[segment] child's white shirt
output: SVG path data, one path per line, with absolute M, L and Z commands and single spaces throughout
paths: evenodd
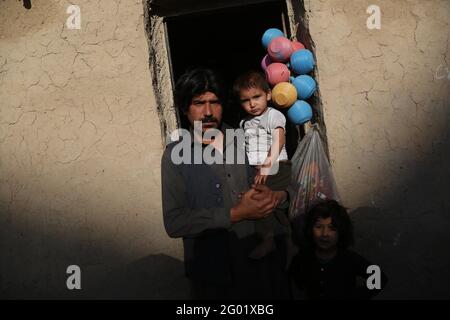
M 283 128 L 285 131 L 286 119 L 281 112 L 271 107 L 268 107 L 263 114 L 241 120 L 239 127 L 245 131 L 245 146 L 248 159 L 250 165 L 262 165 L 267 156 L 272 144 L 272 140 L 273 130 L 277 128 Z M 284 160 L 288 160 L 288 158 L 285 146 L 284 144 L 278 158 L 278 161 Z

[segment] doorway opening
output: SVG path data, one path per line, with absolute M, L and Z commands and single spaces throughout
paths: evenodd
M 315 55 L 315 44 L 309 32 L 309 17 L 306 11 L 304 0 L 293 1 L 289 0 L 194 0 L 183 2 L 176 0 L 144 0 L 144 18 L 149 47 L 149 65 L 156 102 L 156 108 L 159 117 L 163 147 L 177 138 L 171 135 L 177 128 L 186 127 L 186 119 L 178 111 L 174 104 L 173 88 L 180 75 L 190 66 L 206 66 L 221 71 L 230 89 L 233 81 L 239 74 L 252 69 L 261 70 L 260 62 L 265 53 L 261 43 L 261 38 L 264 31 L 273 27 L 283 30 L 288 38 L 298 40 Z M 302 125 L 294 125 L 290 121 L 286 121 L 286 146 L 289 158 L 293 155 L 300 140 L 310 128 L 311 123 L 318 123 L 327 154 L 328 154 L 327 138 L 320 94 L 320 82 L 314 95 L 307 100 L 313 110 L 312 120 Z M 244 113 L 235 101 L 224 112 L 224 121 L 236 128 Z M 318 71 L 316 67 L 310 74 L 315 79 Z M 286 116 L 287 110 L 279 110 Z
M 276 28 L 284 30 L 290 38 L 289 30 L 286 26 L 286 6 L 284 1 L 272 1 L 241 6 L 217 9 L 192 13 L 169 17 L 165 17 L 164 21 L 166 25 L 167 35 L 167 40 L 173 84 L 190 67 L 201 66 L 211 68 L 218 71 L 222 76 L 231 92 L 233 81 L 242 73 L 249 70 L 261 70 L 260 62 L 266 52 L 261 43 L 262 34 L 269 28 Z M 241 119 L 246 115 L 236 100 L 230 99 L 230 103 L 223 113 L 223 121 L 235 128 L 237 128 Z M 293 155 L 297 146 L 298 138 L 298 129 L 287 121 L 286 126 L 286 145 L 289 157 Z M 180 127 L 187 128 L 189 125 L 184 115 L 178 114 L 179 123 Z M 287 116 L 285 111 L 281 110 Z

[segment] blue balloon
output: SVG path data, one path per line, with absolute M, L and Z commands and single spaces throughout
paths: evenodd
M 302 49 L 294 52 L 291 56 L 290 61 L 291 67 L 295 74 L 300 75 L 306 74 L 312 71 L 314 68 L 315 63 L 314 58 L 312 52 L 306 49 Z
M 273 39 L 280 36 L 284 36 L 284 33 L 280 30 L 276 28 L 268 28 L 264 33 L 262 37 L 262 43 L 265 49 L 267 49 L 268 46 L 272 39 Z
M 302 100 L 297 100 L 288 110 L 287 114 L 290 121 L 295 124 L 298 125 L 302 124 L 312 119 L 312 109 L 310 105 L 306 102 Z
M 295 78 L 291 76 L 291 82 L 295 87 L 297 91 L 298 97 L 298 99 L 303 100 L 305 100 L 309 98 L 313 95 L 316 90 L 317 86 L 315 80 L 311 77 L 307 75 L 300 75 Z

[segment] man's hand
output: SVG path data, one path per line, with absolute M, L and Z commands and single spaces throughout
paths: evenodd
M 240 200 L 236 206 L 231 209 L 231 222 L 236 222 L 247 219 L 260 219 L 265 217 L 272 213 L 273 210 L 282 202 L 287 198 L 286 191 L 273 191 L 265 185 L 252 185 L 251 189 L 244 193 L 240 194 Z
M 272 213 L 273 209 L 277 206 L 278 200 L 274 195 L 267 196 L 267 192 L 263 193 L 258 189 L 252 188 L 241 195 L 240 200 L 231 210 L 231 222 L 237 222 L 243 220 L 250 219 L 248 220 L 256 219 L 260 219 L 265 217 Z M 261 185 L 269 190 L 271 190 L 265 186 Z
M 287 195 L 286 191 L 273 191 L 268 187 L 264 185 L 252 185 L 252 187 L 257 193 L 252 197 L 255 199 L 259 201 L 264 198 L 269 198 L 274 199 L 276 204 L 275 206 L 276 208 L 279 204 L 287 199 Z

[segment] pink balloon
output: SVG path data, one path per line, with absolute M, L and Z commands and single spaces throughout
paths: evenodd
M 269 65 L 273 62 L 269 55 L 267 53 L 262 60 L 261 62 L 261 66 L 264 71 L 265 71 L 268 66 Z
M 292 40 L 292 44 L 293 50 L 294 52 L 298 50 L 305 49 L 305 47 L 301 42 L 294 40 L 293 42 Z
M 276 62 L 272 63 L 273 64 L 268 65 L 265 71 L 267 81 L 268 81 L 271 86 L 275 86 L 277 84 L 281 82 L 289 82 L 290 76 L 290 71 L 285 64 Z
M 293 49 L 291 41 L 285 37 L 281 36 L 275 38 L 270 42 L 267 50 L 269 55 L 272 59 L 274 61 L 280 62 L 284 62 L 288 60 L 291 55 L 293 51 Z

